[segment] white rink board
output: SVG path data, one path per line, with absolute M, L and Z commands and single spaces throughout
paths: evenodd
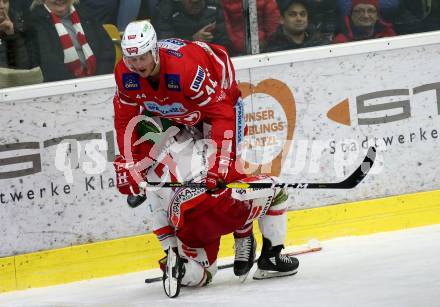
M 5 172 L 31 168 L 41 165 L 41 171 L 25 176 L 0 180 L 1 184 L 2 202 L 0 209 L 0 256 L 33 251 L 43 249 L 48 249 L 132 235 L 136 233 L 144 233 L 148 228 L 148 215 L 144 214 L 149 206 L 144 206 L 138 210 L 132 210 L 125 203 L 125 199 L 112 185 L 114 174 L 112 163 L 104 163 L 108 152 L 104 150 L 95 150 L 103 161 L 103 171 L 99 170 L 85 172 L 85 165 L 93 160 L 85 154 L 85 146 L 99 141 L 109 146 L 109 161 L 113 161 L 115 144 L 113 135 L 112 100 L 114 89 L 107 89 L 92 93 L 68 94 L 32 100 L 0 104 L 0 120 L 3 130 L 1 140 L 2 147 L 1 158 L 29 155 L 36 155 L 41 161 L 21 163 L 1 167 L 3 177 Z M 79 142 L 80 147 L 77 162 L 64 168 L 72 170 L 72 181 L 64 176 L 63 167 L 54 163 L 58 147 L 56 139 L 74 135 L 87 139 Z M 19 149 L 5 151 L 3 144 L 17 143 L 36 142 L 37 148 L 31 149 Z M 68 163 L 65 157 L 61 162 Z M 10 194 L 16 195 L 14 201 Z
M 268 78 L 283 80 L 294 93 L 296 108 L 296 123 L 293 135 L 293 141 L 282 169 L 281 177 L 284 182 L 335 182 L 343 180 L 359 165 L 366 152 L 367 144 L 377 138 L 378 153 L 375 166 L 362 184 L 353 190 L 310 190 L 291 193 L 291 204 L 290 209 L 307 208 L 328 204 L 438 189 L 440 185 L 439 169 L 440 129 L 440 73 L 437 62 L 440 54 L 440 45 L 433 45 L 397 50 L 385 51 L 304 62 L 271 66 L 269 72 L 267 68 L 251 68 L 252 83 L 256 84 Z M 348 99 L 351 125 L 343 125 L 328 118 L 327 112 L 344 99 Z M 365 100 L 364 105 L 357 105 L 358 96 L 392 90 L 398 90 L 397 95 L 393 93 L 384 93 L 382 98 Z M 267 99 L 266 95 L 253 95 L 253 103 Z M 383 110 L 373 110 L 374 106 Z M 370 120 L 370 124 L 364 120 Z
M 440 128 L 436 90 L 414 94 L 414 87 L 423 92 L 423 85 L 440 83 L 438 64 L 440 43 L 378 52 L 361 53 L 357 51 L 343 56 L 303 61 L 291 60 L 271 66 L 254 65 L 244 69 L 243 63 L 251 61 L 249 57 L 237 61 L 239 82 L 249 82 L 256 86 L 262 80 L 275 79 L 287 85 L 295 99 L 296 116 L 292 144 L 280 178 L 287 182 L 333 182 L 342 180 L 358 166 L 366 150 L 354 146 L 353 142 L 361 143 L 367 137 L 394 137 L 393 146 L 380 146 L 376 166 L 362 184 L 357 189 L 336 191 L 292 191 L 290 209 L 308 208 L 343 202 L 437 189 L 440 185 L 437 171 L 439 144 L 437 132 Z M 140 234 L 149 230 L 148 204 L 132 210 L 125 203 L 125 199 L 111 186 L 114 175 L 112 162 L 115 146 L 113 132 L 113 110 L 112 99 L 114 91 L 112 76 L 89 79 L 103 81 L 101 88 L 93 91 L 62 93 L 63 87 L 76 88 L 76 84 L 92 84 L 86 80 L 66 82 L 58 88 L 47 84 L 22 89 L 22 97 L 31 97 L 33 90 L 39 98 L 14 100 L 10 97 L 20 97 L 20 90 L 4 91 L 0 94 L 0 121 L 2 129 L 0 140 L 0 220 L 0 257 Z M 73 184 L 55 165 L 57 138 L 75 136 L 81 138 L 78 162 L 72 170 Z M 404 106 L 380 111 L 360 113 L 355 98 L 368 93 L 397 89 L 408 94 L 368 101 L 366 107 L 380 104 L 389 106 L 391 101 L 410 100 Z M 282 109 L 273 98 L 261 93 L 247 97 L 252 112 L 267 110 L 269 104 L 274 111 L 275 119 L 285 129 L 276 134 L 278 147 L 287 135 L 286 113 L 281 115 Z M 326 112 L 346 98 L 349 102 L 350 126 L 337 123 L 327 117 Z M 408 118 L 380 124 L 358 125 L 359 119 L 384 117 L 402 113 L 409 114 Z M 95 152 L 95 159 L 107 159 L 104 170 L 90 170 L 86 173 L 86 164 L 94 161 L 90 157 Z M 344 159 L 340 145 L 333 154 L 333 142 L 352 144 Z M 84 154 L 85 145 L 94 143 L 106 147 Z M 33 174 L 18 177 L 7 173 L 32 168 Z M 267 146 L 270 160 L 282 149 Z M 294 57 L 301 52 L 284 53 L 283 59 Z M 14 158 L 23 161 L 34 161 L 13 164 L 6 158 Z M 58 95 L 42 98 L 45 87 L 47 94 L 57 91 Z M 13 150 L 5 144 L 25 143 Z M 19 202 L 10 195 L 23 195 Z M 39 157 L 41 161 L 41 171 L 36 168 Z M 399 135 L 403 135 L 402 143 L 398 142 Z

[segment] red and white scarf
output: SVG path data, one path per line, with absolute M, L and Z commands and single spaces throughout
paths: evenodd
M 77 77 L 93 76 L 96 72 L 96 58 L 88 43 L 82 27 L 80 21 L 78 14 L 73 6 L 70 7 L 70 16 L 76 35 L 77 40 L 81 45 L 86 61 L 85 65 L 82 65 L 77 52 L 70 36 L 68 32 L 58 16 L 57 16 L 45 5 L 51 16 L 52 20 L 60 39 L 60 41 L 64 51 L 64 63 L 69 70 L 73 74 Z

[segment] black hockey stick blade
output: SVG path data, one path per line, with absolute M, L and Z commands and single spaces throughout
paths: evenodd
M 276 187 L 284 188 L 303 189 L 351 189 L 355 187 L 365 178 L 369 171 L 373 166 L 376 156 L 376 148 L 371 146 L 368 150 L 366 155 L 359 167 L 349 176 L 344 181 L 333 183 L 283 183 L 261 182 L 248 183 L 234 182 L 218 187 L 221 188 L 241 189 L 254 188 L 258 188 L 260 189 Z M 144 189 L 153 188 L 178 188 L 182 187 L 193 188 L 206 189 L 206 183 L 190 182 L 144 182 L 140 184 Z
M 144 195 L 128 195 L 127 198 L 127 203 L 131 208 L 135 208 L 139 206 L 145 201 L 147 197 Z

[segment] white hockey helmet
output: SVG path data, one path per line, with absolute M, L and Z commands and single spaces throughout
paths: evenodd
M 121 47 L 123 52 L 123 56 L 128 58 L 138 56 L 145 54 L 150 51 L 151 51 L 155 63 L 157 64 L 159 60 L 156 32 L 150 22 L 144 20 L 140 21 L 134 21 L 128 24 L 124 32 L 121 43 Z

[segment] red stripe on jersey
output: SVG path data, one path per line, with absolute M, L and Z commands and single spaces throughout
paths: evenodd
M 120 91 L 118 91 L 118 97 L 128 103 L 136 103 L 136 100 L 127 95 Z
M 266 214 L 266 215 L 273 216 L 278 216 L 284 214 L 287 210 L 288 209 L 283 209 L 281 210 L 268 210 Z
M 164 226 L 166 227 L 163 227 L 159 229 L 153 231 L 153 233 L 157 236 L 168 234 L 174 234 L 174 230 L 173 228 L 169 226 Z
M 240 229 L 236 230 L 234 233 L 234 238 L 242 238 L 247 237 L 251 235 L 253 231 L 253 224 L 251 221 L 249 224 L 245 225 Z

